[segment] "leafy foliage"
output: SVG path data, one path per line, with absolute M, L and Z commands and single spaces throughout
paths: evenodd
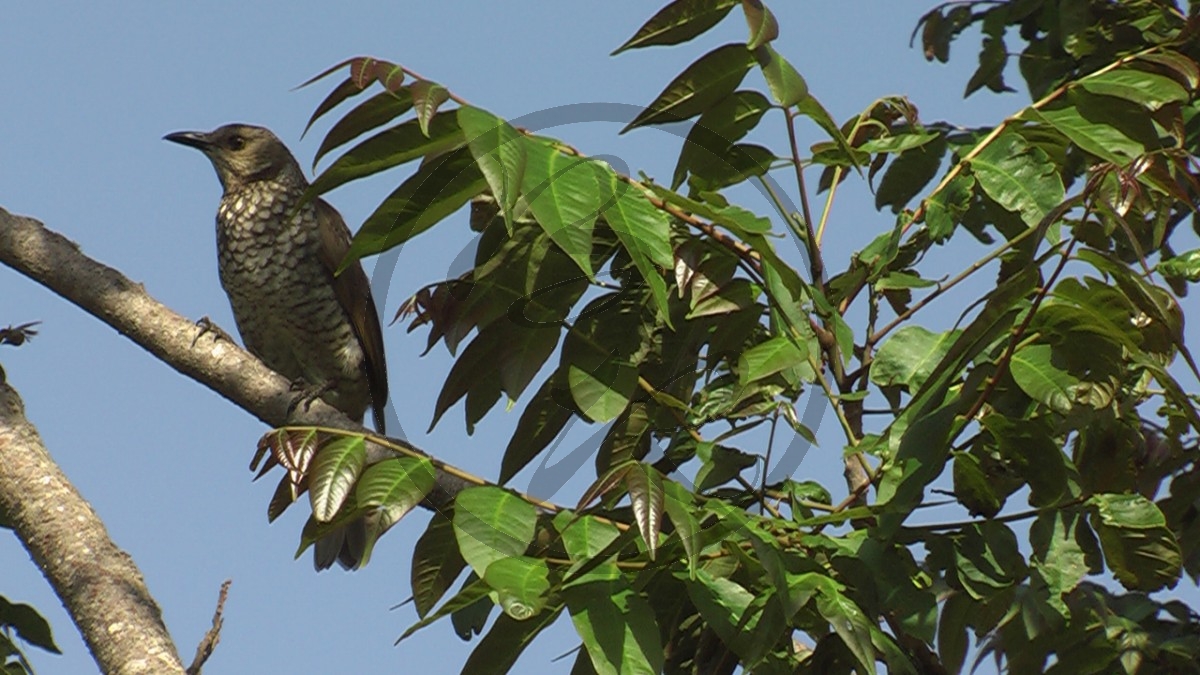
M 539 632 L 566 612 L 583 643 L 572 673 L 879 672 L 962 672 L 970 639 L 1013 672 L 1192 672 L 1200 655 L 1200 618 L 1192 607 L 1146 595 L 1200 576 L 1199 396 L 1175 378 L 1200 376 L 1183 338 L 1181 298 L 1198 278 L 1199 252 L 1174 249 L 1196 232 L 1199 45 L 1183 13 L 1171 3 L 1026 0 L 946 3 L 921 17 L 917 30 L 926 58 L 947 61 L 951 44 L 973 25 L 983 30 L 979 64 L 965 91 L 1008 91 L 1012 50 L 1033 102 L 994 127 L 973 129 L 922 121 L 910 100 L 887 96 L 838 125 L 774 45 L 781 28 L 764 3 L 674 0 L 617 50 L 686 43 L 701 36 L 740 5 L 750 36 L 708 51 L 677 76 L 624 130 L 695 119 L 670 182 L 629 177 L 556 139 L 531 134 L 392 63 L 364 57 L 345 62 L 351 72 L 312 115 L 315 121 L 376 84 L 384 89 L 345 114 L 327 133 L 321 155 L 373 134 L 340 155 L 314 180 L 312 194 L 420 159 L 422 164 L 383 201 L 354 238 L 350 260 L 406 242 L 470 203 L 470 227 L 481 236 L 472 270 L 417 291 L 401 313 L 457 358 L 438 396 L 433 425 L 461 401 L 468 431 L 502 399 L 524 402 L 515 434 L 499 461 L 505 483 L 544 451 L 572 420 L 607 425 L 595 459 L 595 479 L 574 508 L 548 504 L 483 481 L 458 495 L 452 515 L 436 515 L 414 550 L 413 592 L 420 620 L 404 636 L 448 615 L 464 640 L 485 632 L 466 670 L 504 673 Z M 313 511 L 304 544 L 352 516 L 376 514 L 375 538 L 429 493 L 434 461 L 396 444 L 400 457 L 373 464 L 362 454 L 363 438 L 326 430 L 284 429 L 264 437 L 259 457 L 285 468 L 271 518 L 308 490 Z M 847 496 L 810 481 L 767 482 L 778 424 L 812 441 L 794 406 L 810 388 L 823 392 L 845 433 Z M 836 270 L 821 252 L 835 186 L 854 175 L 866 180 L 897 219 Z M 729 201 L 727 189 L 779 170 L 794 178 L 801 211 L 762 216 Z M 942 293 L 987 269 L 992 288 L 949 329 L 914 322 Z M 951 279 L 926 279 L 919 268 L 927 253 L 952 241 L 961 229 L 989 250 Z M 943 474 L 964 521 L 917 525 L 913 517 Z M 795 234 L 813 264 L 800 270 L 774 250 L 775 233 Z M 810 210 L 804 169 L 815 166 L 828 201 L 820 214 Z M 796 123 L 808 121 L 828 137 L 802 156 L 794 140 Z M 750 130 L 777 123 L 780 150 L 740 143 Z M 764 93 L 738 87 L 756 66 L 768 86 Z
M 31 606 L 21 603 L 14 603 L 0 595 L 0 664 L 6 673 L 11 673 L 15 675 L 32 674 L 34 671 L 21 649 L 21 641 L 55 654 L 61 653 L 54 641 L 49 623 Z

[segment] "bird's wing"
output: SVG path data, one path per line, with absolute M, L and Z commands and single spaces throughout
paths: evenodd
M 381 327 L 367 276 L 360 264 L 356 262 L 339 275 L 333 276 L 350 248 L 350 233 L 343 219 L 336 209 L 322 199 L 315 199 L 314 203 L 321 235 L 320 258 L 333 277 L 333 285 L 339 302 L 347 313 L 364 352 L 365 360 L 364 365 L 372 398 L 372 405 L 375 425 L 379 433 L 385 433 L 384 420 L 384 408 L 387 397 L 387 372 Z

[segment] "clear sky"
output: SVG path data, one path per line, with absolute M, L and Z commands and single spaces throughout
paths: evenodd
M 715 45 L 744 38 L 745 26 L 736 10 L 716 32 L 686 46 L 607 55 L 665 2 L 278 2 L 134 3 L 115 11 L 91 4 L 5 3 L 0 35 L 0 208 L 35 218 L 78 242 L 85 253 L 122 271 L 167 305 L 189 317 L 209 316 L 232 333 L 233 319 L 216 277 L 213 220 L 220 189 L 210 165 L 198 152 L 162 141 L 163 134 L 241 121 L 272 127 L 307 168 L 326 125 L 300 140 L 307 117 L 337 79 L 295 92 L 291 88 L 332 64 L 362 53 L 402 63 L 508 119 L 548 111 L 535 119 L 558 127 L 544 130 L 591 154 L 665 180 L 681 146 L 677 131 L 644 129 L 619 137 L 615 134 L 635 109 L 593 105 L 568 116 L 553 108 L 570 104 L 645 105 L 683 67 Z M 69 303 L 5 268 L 0 270 L 0 325 L 41 320 L 40 333 L 27 347 L 0 350 L 0 360 L 56 459 L 142 569 L 186 663 L 210 622 L 219 584 L 233 578 L 224 631 L 208 669 L 212 673 L 457 673 L 470 650 L 441 622 L 394 648 L 392 642 L 416 617 L 411 605 L 391 610 L 409 596 L 410 550 L 428 517 L 417 511 L 382 540 L 366 570 L 315 574 L 308 555 L 292 560 L 305 512 L 302 504 L 271 526 L 264 516 L 278 473 L 255 485 L 246 467 L 264 426 L 219 396 L 184 377 Z M 842 121 L 885 94 L 907 94 L 928 121 L 944 119 L 967 125 L 994 123 L 1025 105 L 1025 94 L 960 96 L 975 62 L 977 40 L 969 37 L 955 45 L 951 65 L 929 64 L 908 44 L 910 31 L 932 0 L 772 2 L 784 32 L 775 46 L 794 63 L 835 118 Z M 426 335 L 385 328 L 391 391 L 390 429 L 466 470 L 494 478 L 518 412 L 493 411 L 470 437 L 463 432 L 461 405 L 450 411 L 433 434 L 425 435 L 439 386 L 451 362 L 441 347 L 420 359 Z M 385 259 L 372 276 L 384 321 L 418 287 L 462 271 L 455 260 L 471 244 L 463 213 Z M 0 537 L 0 595 L 37 606 L 52 623 L 63 657 L 29 651 L 41 673 L 91 673 L 96 668 L 63 609 L 14 537 Z M 826 256 L 833 270 L 893 221 L 875 211 L 866 190 L 853 186 L 838 196 Z M 527 651 L 514 673 L 567 673 L 577 641 L 565 616 Z M 795 475 L 841 489 L 838 431 L 829 423 Z M 401 175 L 393 175 L 337 190 L 328 197 L 355 229 Z M 950 296 L 924 320 L 949 325 L 966 303 Z M 578 428 L 556 453 L 555 460 L 596 431 Z M 558 498 L 572 503 L 587 475 L 572 480 Z M 557 483 L 542 476 L 537 496 L 553 498 Z M 778 144 L 778 125 L 756 140 Z M 1185 582 L 1183 596 L 1196 604 L 1197 592 Z M 972 260 L 984 251 L 963 241 Z M 515 482 L 523 488 L 533 475 L 528 469 Z M 820 137 L 806 129 L 805 146 Z

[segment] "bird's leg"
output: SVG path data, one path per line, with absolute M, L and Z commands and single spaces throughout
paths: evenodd
M 292 390 L 299 393 L 288 406 L 287 414 L 289 418 L 301 403 L 306 411 L 310 408 L 312 402 L 316 400 L 326 393 L 336 388 L 337 381 L 331 379 L 317 385 L 311 385 L 306 379 L 298 378 L 291 383 Z
M 222 340 L 233 343 L 233 339 L 229 335 L 207 316 L 204 316 L 195 322 L 200 329 L 193 340 L 192 347 L 194 348 L 201 337 L 207 334 L 212 333 L 214 342 Z

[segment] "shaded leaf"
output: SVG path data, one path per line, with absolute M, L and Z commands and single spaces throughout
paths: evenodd
M 642 126 L 680 121 L 698 115 L 733 92 L 744 78 L 749 69 L 755 62 L 752 54 L 742 43 L 731 43 L 712 50 L 690 65 L 679 75 L 640 113 L 623 129 L 620 133 Z
M 674 0 L 660 10 L 636 31 L 634 35 L 611 54 L 615 55 L 625 50 L 656 45 L 672 45 L 687 41 L 706 31 L 720 22 L 740 0 Z
M 343 145 L 369 130 L 373 129 L 407 112 L 412 106 L 411 96 L 406 89 L 396 93 L 386 91 L 376 95 L 357 106 L 336 122 L 323 139 L 313 159 L 314 168 L 322 157 L 332 150 Z
M 671 188 L 676 189 L 682 184 L 692 167 L 720 160 L 723 152 L 754 128 L 772 105 L 762 94 L 755 91 L 736 91 L 703 112 L 689 132 L 681 151 L 674 171 Z
M 1166 519 L 1156 505 L 1139 494 L 1102 494 L 1093 496 L 1087 501 L 1095 510 L 1092 523 L 1099 537 L 1106 560 L 1114 575 L 1127 589 L 1151 591 L 1174 587 L 1181 573 L 1182 565 L 1179 544 L 1166 525 Z
M 458 210 L 486 188 L 486 182 L 469 151 L 460 149 L 425 164 L 386 198 L 384 202 L 369 216 L 353 239 L 350 252 L 340 266 L 341 271 L 363 256 L 381 252 L 400 244 L 423 232 Z
M 431 121 L 442 104 L 449 99 L 449 91 L 441 85 L 430 81 L 420 80 L 409 86 L 420 130 L 427 137 L 431 136 Z
M 452 523 L 448 516 L 437 511 L 415 545 L 411 569 L 411 584 L 415 608 L 419 617 L 426 617 L 465 567 L 465 562 L 460 554 Z

